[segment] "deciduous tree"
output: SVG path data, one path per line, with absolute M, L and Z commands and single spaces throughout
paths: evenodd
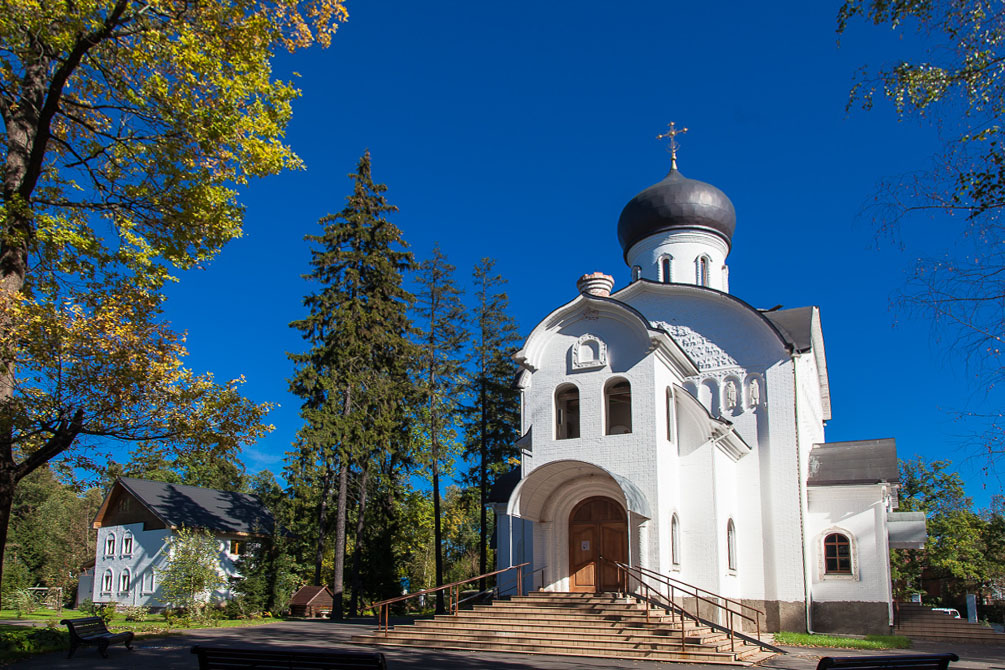
M 16 483 L 52 458 L 75 458 L 79 465 L 101 457 L 85 450 L 99 439 L 147 440 L 195 447 L 217 444 L 230 451 L 261 433 L 265 407 L 253 405 L 238 394 L 239 381 L 220 384 L 182 368 L 183 340 L 161 320 L 161 289 L 173 272 L 206 264 L 228 240 L 240 235 L 242 216 L 235 189 L 251 178 L 300 164 L 281 138 L 297 89 L 271 75 L 273 50 L 328 43 L 335 28 L 346 16 L 341 0 L 231 0 L 197 3 L 169 0 L 44 3 L 15 0 L 0 7 L 0 116 L 3 122 L 0 167 L 0 553 L 3 548 Z
M 930 166 L 882 183 L 872 211 L 881 229 L 896 234 L 901 224 L 920 215 L 937 218 L 949 252 L 944 257 L 920 259 L 901 299 L 907 307 L 931 318 L 976 369 L 989 392 L 1005 375 L 1005 250 L 1005 229 L 1001 217 L 1005 199 L 1005 4 L 996 0 L 844 0 L 839 12 L 838 33 L 850 30 L 851 23 L 864 19 L 883 29 L 915 33 L 923 46 L 916 57 L 864 70 L 852 91 L 849 106 L 873 107 L 877 95 L 888 99 L 900 117 L 930 120 L 942 143 Z M 964 414 L 989 427 L 983 445 L 990 464 L 1005 455 L 1001 415 Z
M 197 529 L 180 528 L 166 540 L 165 550 L 168 556 L 163 568 L 158 577 L 164 601 L 174 608 L 181 608 L 195 614 L 202 611 L 212 596 L 212 592 L 223 586 L 225 582 L 219 571 L 219 563 L 221 552 L 219 541 L 208 531 Z

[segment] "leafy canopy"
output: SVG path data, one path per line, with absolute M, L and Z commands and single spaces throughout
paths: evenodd
M 917 56 L 874 68 L 864 68 L 850 95 L 849 106 L 872 107 L 877 97 L 886 97 L 901 119 L 914 118 L 928 120 L 937 131 L 942 145 L 930 166 L 882 183 L 872 212 L 881 230 L 897 235 L 901 223 L 921 213 L 938 219 L 948 253 L 944 257 L 920 259 L 902 297 L 907 308 L 935 318 L 934 322 L 976 369 L 987 390 L 1005 378 L 1005 318 L 1005 229 L 1000 221 L 1005 195 L 1005 3 L 995 0 L 844 0 L 838 14 L 838 33 L 848 31 L 853 23 L 863 20 L 899 32 L 914 31 L 923 45 Z M 989 427 L 983 446 L 991 464 L 1004 453 L 1000 412 L 993 416 L 967 415 Z M 957 239 L 950 238 L 955 227 Z
M 212 445 L 229 452 L 266 430 L 260 422 L 268 408 L 251 404 L 238 394 L 239 379 L 219 386 L 209 375 L 198 376 L 182 368 L 183 338 L 162 322 L 160 291 L 175 271 L 203 265 L 241 231 L 243 213 L 235 190 L 250 178 L 301 166 L 282 138 L 297 91 L 291 83 L 273 79 L 270 62 L 274 51 L 327 43 L 347 13 L 341 0 L 234 0 L 206 3 L 167 0 L 52 3 L 15 0 L 0 5 L 0 116 L 4 125 L 0 148 L 0 445 L 22 456 L 15 479 L 68 449 L 80 435 L 142 440 L 169 440 L 196 448 Z

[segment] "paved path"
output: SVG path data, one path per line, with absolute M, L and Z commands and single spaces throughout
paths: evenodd
M 80 648 L 72 659 L 66 659 L 64 653 L 42 655 L 13 664 L 13 670 L 45 669 L 50 670 L 115 670 L 140 668 L 144 670 L 197 670 L 197 659 L 189 651 L 194 644 L 254 645 L 324 649 L 336 645 L 349 649 L 365 650 L 374 648 L 347 644 L 349 637 L 362 629 L 370 631 L 374 622 L 370 619 L 356 623 L 332 623 L 321 621 L 291 621 L 246 628 L 223 628 L 194 630 L 166 637 L 137 640 L 131 653 L 120 644 L 109 648 L 109 659 L 102 659 L 94 647 Z M 629 660 L 468 652 L 454 652 L 386 647 L 378 649 L 386 655 L 390 670 L 514 670 L 635 669 L 639 670 L 700 668 L 705 670 L 722 666 L 692 665 Z M 963 645 L 917 642 L 912 650 L 895 650 L 880 652 L 867 652 L 843 649 L 801 648 L 786 648 L 790 653 L 770 659 L 760 666 L 772 670 L 813 670 L 821 656 L 848 656 L 878 653 L 928 653 L 954 651 L 962 660 L 951 666 L 953 670 L 1005 670 L 1005 646 Z

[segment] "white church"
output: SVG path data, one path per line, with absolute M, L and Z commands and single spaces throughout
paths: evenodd
M 600 557 L 644 568 L 763 610 L 767 629 L 888 634 L 893 616 L 889 548 L 922 548 L 925 539 L 924 514 L 896 513 L 898 482 L 896 446 L 892 439 L 826 443 L 824 426 L 831 417 L 828 375 L 819 308 L 759 310 L 730 293 L 727 260 L 737 218 L 731 200 L 715 186 L 682 176 L 674 162 L 668 176 L 633 197 L 620 216 L 617 232 L 632 281 L 616 290 L 613 278 L 598 272 L 579 279 L 579 294 L 547 315 L 533 330 L 516 356 L 522 400 L 521 465 L 518 472 L 499 481 L 493 491 L 498 568 L 530 563 L 523 571 L 524 590 L 605 592 L 617 590 L 616 569 Z M 512 570 L 501 577 L 502 592 L 516 579 Z

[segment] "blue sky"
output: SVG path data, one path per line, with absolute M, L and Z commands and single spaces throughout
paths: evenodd
M 568 2 L 508 4 L 435 0 L 423 3 L 349 0 L 350 19 L 329 48 L 278 57 L 276 75 L 296 73 L 302 90 L 287 137 L 308 169 L 253 182 L 242 196 L 247 209 L 245 236 L 228 246 L 207 269 L 188 272 L 171 292 L 166 314 L 177 329 L 188 330 L 189 366 L 227 379 L 244 374 L 250 398 L 281 403 L 269 418 L 277 429 L 245 452 L 248 468 L 278 471 L 299 426 L 298 401 L 286 391 L 292 368 L 284 354 L 304 347 L 287 323 L 302 316 L 308 253 L 304 235 L 316 232 L 319 217 L 341 210 L 357 158 L 369 147 L 375 179 L 389 186 L 388 198 L 401 209 L 394 219 L 420 260 L 439 243 L 465 284 L 477 259 L 491 255 L 508 282 L 512 311 L 525 335 L 549 311 L 575 297 L 578 276 L 598 270 L 613 274 L 619 287 L 630 279 L 616 237 L 617 216 L 630 197 L 665 176 L 670 158 L 655 136 L 672 120 L 691 129 L 682 139 L 678 163 L 684 175 L 716 184 L 732 199 L 738 226 L 729 259 L 731 292 L 756 307 L 820 305 L 828 359 L 834 418 L 827 427 L 828 441 L 895 436 L 901 457 L 950 458 L 960 471 L 979 505 L 1002 488 L 1000 478 L 985 479 L 977 462 L 965 460 L 979 449 L 952 413 L 993 403 L 962 359 L 935 336 L 927 320 L 900 313 L 889 305 L 918 257 L 946 253 L 952 237 L 944 220 L 921 220 L 905 230 L 900 244 L 879 237 L 865 213 L 879 179 L 927 166 L 938 139 L 933 128 L 913 122 L 898 122 L 886 103 L 869 112 L 845 112 L 848 90 L 859 65 L 889 62 L 916 49 L 916 41 L 863 23 L 838 40 L 834 30 L 838 2 Z

